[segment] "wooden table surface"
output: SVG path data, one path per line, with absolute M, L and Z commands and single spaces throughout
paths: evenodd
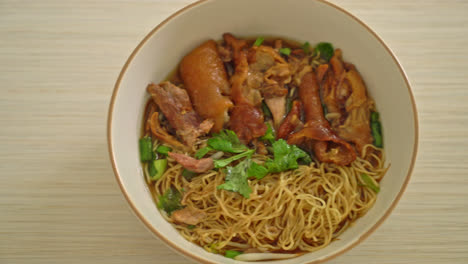
M 106 137 L 107 109 L 114 84 L 122 66 L 134 48 L 149 31 L 172 13 L 188 4 L 192 0 L 120 0 L 116 1 L 74 0 L 38 1 L 0 0 L 0 263 L 192 263 L 171 250 L 144 228 L 130 210 L 117 185 L 109 161 Z M 359 17 L 378 33 L 394 51 L 405 68 L 412 84 L 420 119 L 420 143 L 418 159 L 411 181 L 403 198 L 393 213 L 380 228 L 363 243 L 328 263 L 468 263 L 468 1 L 404 0 L 393 1 L 357 0 L 332 0 Z

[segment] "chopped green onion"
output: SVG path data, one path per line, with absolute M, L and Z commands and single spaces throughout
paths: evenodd
M 301 47 L 303 49 L 304 53 L 309 54 L 311 53 L 310 47 L 310 43 L 309 42 L 305 42 Z
M 366 187 L 367 187 L 372 190 L 376 193 L 379 193 L 380 189 L 380 188 L 374 181 L 371 177 L 364 173 L 362 175 L 361 173 L 361 178 L 364 182 Z
M 372 122 L 371 125 L 371 130 L 374 141 L 373 143 L 375 146 L 380 148 L 383 147 L 383 141 L 381 131 L 381 126 L 380 122 Z
M 154 161 L 151 161 L 148 165 L 148 172 L 151 180 L 152 179 L 154 178 L 157 173 L 157 171 L 154 165 Z
M 208 152 L 212 150 L 212 148 L 208 146 L 203 148 L 202 148 L 198 150 L 195 154 L 195 158 L 200 159 L 204 157 Z
M 306 156 L 300 159 L 299 160 L 300 164 L 306 165 L 310 165 L 308 164 L 312 163 L 312 157 L 311 159 L 310 155 L 306 155 Z
M 263 101 L 262 104 L 262 110 L 264 114 L 265 118 L 266 117 L 272 118 L 272 114 L 267 104 Z
M 381 124 L 379 120 L 379 113 L 377 112 L 372 112 L 370 118 L 370 126 L 372 135 L 374 139 L 374 140 L 373 144 L 377 147 L 383 147 L 383 141 L 381 128 Z
M 187 228 L 191 230 L 195 228 L 197 226 L 193 225 L 188 225 Z
M 288 96 L 286 99 L 286 115 L 289 114 L 290 110 L 291 112 L 293 102 L 292 98 Z
M 326 105 L 324 104 L 322 104 L 323 112 L 323 113 L 325 117 L 328 113 L 328 110 Z
M 332 44 L 327 42 L 322 42 L 318 44 L 315 49 L 317 53 L 319 53 L 321 58 L 327 61 L 328 61 L 333 57 L 334 53 L 334 49 Z
M 258 37 L 254 43 L 253 45 L 255 46 L 259 46 L 264 42 L 264 38 L 262 37 Z
M 144 137 L 139 140 L 140 159 L 143 162 L 152 160 L 153 156 L 152 147 L 152 141 L 151 137 Z
M 243 252 L 232 250 L 226 250 L 225 253 L 225 257 L 234 259 L 237 256 L 243 253 Z
M 164 173 L 167 167 L 167 159 L 158 159 L 160 160 L 155 160 L 150 163 L 149 166 L 150 166 L 149 169 L 150 179 L 154 181 L 155 181 L 161 178 L 161 177 Z
M 371 115 L 371 122 L 379 122 L 379 113 L 377 112 L 372 112 Z
M 198 175 L 196 172 L 193 172 L 186 169 L 184 169 L 182 173 L 182 176 L 188 181 L 189 181 L 194 178 L 194 177 Z
M 168 152 L 172 151 L 172 148 L 162 145 L 161 145 L 157 147 L 156 152 L 157 152 L 164 155 L 168 155 Z
M 240 159 L 247 156 L 250 156 L 256 151 L 253 149 L 249 150 L 248 150 L 240 154 L 232 156 L 228 158 L 220 160 L 215 160 L 214 163 L 214 167 L 217 168 L 221 168 L 226 166 L 232 162 L 236 160 Z
M 289 48 L 280 48 L 279 51 L 279 53 L 284 55 L 289 56 L 291 53 L 291 49 Z

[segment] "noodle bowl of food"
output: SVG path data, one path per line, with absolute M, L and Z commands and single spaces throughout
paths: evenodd
M 109 111 L 108 135 L 111 160 L 120 187 L 134 212 L 155 235 L 181 254 L 201 263 L 230 263 L 252 261 L 274 261 L 278 263 L 320 263 L 340 254 L 362 241 L 390 214 L 404 191 L 414 164 L 417 146 L 417 115 L 408 80 L 395 57 L 379 37 L 359 20 L 340 8 L 323 1 L 209 0 L 195 3 L 177 12 L 150 32 L 130 56 L 116 83 Z

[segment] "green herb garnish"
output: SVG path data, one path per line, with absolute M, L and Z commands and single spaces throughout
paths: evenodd
M 172 187 L 171 187 L 161 196 L 158 197 L 158 208 L 162 209 L 170 216 L 172 212 L 180 209 L 184 208 L 181 204 L 182 195 L 181 194 L 178 190 Z
M 184 169 L 182 173 L 182 176 L 188 181 L 192 180 L 192 179 L 198 175 L 198 173 L 190 171 L 186 169 Z
M 259 138 L 262 139 L 260 140 L 266 141 L 272 144 L 275 140 L 275 134 L 272 127 L 268 122 L 267 124 L 267 130 L 263 136 Z
M 380 191 L 380 187 L 376 183 L 371 177 L 364 173 L 362 175 L 361 173 L 361 178 L 365 184 L 365 186 L 372 190 L 376 193 L 379 193 Z
M 291 53 L 291 49 L 289 48 L 280 48 L 279 51 L 279 53 L 284 55 L 289 56 Z
M 226 167 L 226 173 L 225 182 L 217 187 L 217 189 L 222 189 L 230 191 L 237 192 L 246 198 L 249 198 L 250 194 L 252 191 L 248 183 L 248 179 L 249 177 L 247 171 L 251 163 L 251 159 L 245 159 L 237 165 L 233 167 L 230 166 Z
M 153 181 L 155 181 L 161 178 L 161 177 L 164 173 L 167 167 L 167 159 L 157 159 L 159 160 L 154 160 L 149 163 L 149 170 L 148 168 L 150 179 Z
M 286 99 L 286 115 L 289 114 L 290 110 L 291 111 L 293 103 L 292 97 L 288 96 Z
M 304 53 L 309 54 L 311 53 L 311 49 L 310 44 L 309 42 L 305 42 L 301 47 L 304 52 Z
M 379 113 L 377 112 L 372 112 L 371 115 L 371 122 L 379 122 Z
M 195 158 L 198 159 L 200 159 L 204 157 L 208 152 L 212 150 L 209 146 L 202 148 L 198 150 L 197 151 L 195 154 Z
M 272 114 L 267 104 L 263 101 L 262 104 L 262 110 L 265 117 L 267 117 L 272 118 Z
M 247 171 L 248 178 L 252 177 L 256 177 L 257 179 L 261 179 L 265 177 L 268 173 L 268 169 L 267 168 L 252 161 Z
M 280 139 L 272 144 L 274 156 L 274 159 L 269 159 L 264 163 L 269 172 L 279 172 L 288 170 L 292 169 L 296 169 L 299 167 L 298 163 L 298 159 L 311 160 L 310 156 L 306 152 L 294 145 L 289 145 L 284 139 Z
M 381 123 L 379 120 L 379 113 L 377 112 L 373 112 L 371 113 L 370 122 L 370 126 L 372 135 L 374 139 L 373 143 L 375 146 L 380 148 L 383 147 L 383 139 L 382 134 Z
M 240 142 L 239 138 L 237 136 L 234 131 L 225 129 L 216 134 L 214 134 L 212 138 L 208 139 L 208 146 L 216 150 L 233 153 L 240 153 L 246 151 L 248 148 Z
M 225 257 L 234 259 L 237 256 L 241 254 L 243 254 L 243 252 L 232 250 L 226 250 L 225 253 Z
M 250 156 L 256 151 L 253 149 L 249 150 L 248 150 L 240 154 L 232 156 L 228 158 L 219 160 L 214 160 L 214 167 L 217 168 L 221 168 L 226 166 L 232 162 L 236 160 L 240 159 L 244 157 Z
M 189 225 L 186 227 L 190 230 L 191 230 L 195 228 L 197 227 L 194 225 Z
M 167 146 L 161 145 L 157 147 L 156 152 L 167 156 L 168 154 L 168 152 L 172 151 L 172 148 L 171 148 Z
M 328 113 L 328 110 L 326 105 L 324 104 L 322 104 L 323 112 L 323 113 L 325 117 Z
M 255 46 L 259 46 L 264 42 L 264 38 L 262 37 L 258 37 L 254 43 L 253 45 Z
M 152 141 L 151 137 L 144 137 L 139 140 L 140 159 L 143 162 L 152 160 L 153 156 L 152 147 Z
M 334 49 L 332 44 L 327 42 L 322 42 L 318 44 L 315 49 L 317 53 L 319 53 L 321 58 L 327 61 L 328 61 L 333 57 L 334 53 Z

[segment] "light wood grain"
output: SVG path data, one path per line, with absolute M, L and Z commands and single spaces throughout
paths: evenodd
M 115 181 L 108 157 L 106 141 L 106 114 L 113 86 L 121 68 L 132 50 L 151 29 L 172 13 L 191 2 L 187 0 L 53 1 L 24 1 L 0 0 L 0 263 L 190 263 L 152 236 L 132 214 Z M 468 1 L 457 0 L 443 1 L 415 1 L 333 0 L 339 5 L 358 16 L 379 34 L 396 53 L 407 72 L 412 83 L 420 118 L 420 147 L 416 166 L 408 189 L 394 212 L 380 228 L 363 243 L 329 263 L 468 263 Z

